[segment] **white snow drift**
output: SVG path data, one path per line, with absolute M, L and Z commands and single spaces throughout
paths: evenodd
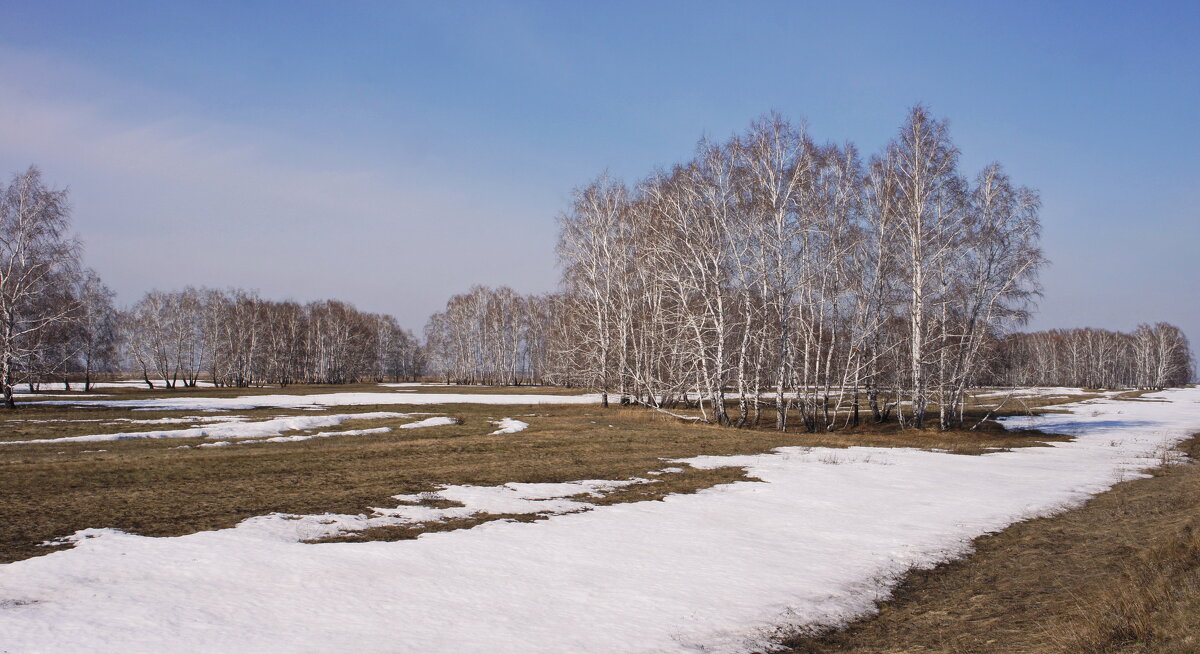
M 0 566 L 0 633 L 10 651 L 339 651 L 349 647 L 362 652 L 746 652 L 769 646 L 773 635 L 794 627 L 842 622 L 872 610 L 874 601 L 911 566 L 926 566 L 967 552 L 971 538 L 1028 517 L 1060 511 L 1156 464 L 1159 450 L 1200 429 L 1200 389 L 1155 393 L 1163 402 L 1128 402 L 1106 399 L 1068 406 L 1074 412 L 1012 421 L 1077 436 L 1069 442 L 975 456 L 886 448 L 812 449 L 793 447 L 762 455 L 696 458 L 676 464 L 700 467 L 743 466 L 762 482 L 736 482 L 659 501 L 610 505 L 530 523 L 491 522 L 469 530 L 428 534 L 410 541 L 310 545 L 294 542 L 304 534 L 280 532 L 271 517 L 250 519 L 236 528 L 172 538 L 147 538 L 106 530 L 81 531 L 76 548 Z

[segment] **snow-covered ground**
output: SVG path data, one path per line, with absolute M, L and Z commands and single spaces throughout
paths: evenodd
M 148 410 L 225 411 L 261 408 L 281 408 L 302 409 L 344 406 L 456 404 L 463 403 L 500 405 L 545 404 L 599 404 L 600 394 L 561 395 L 492 393 L 420 393 L 413 387 L 441 385 L 409 382 L 377 384 L 392 390 L 377 392 L 341 392 L 305 395 L 295 394 L 248 395 L 232 398 L 186 396 L 171 398 L 139 399 L 93 399 L 107 396 L 90 395 L 85 399 L 58 399 L 77 397 L 73 395 L 29 395 L 21 399 L 46 405 L 95 406 Z M 995 389 L 977 393 L 976 398 L 1012 396 L 1018 398 L 1041 397 L 1064 397 L 1084 393 L 1081 388 L 1056 388 Z M 730 393 L 726 396 L 732 400 L 740 396 L 735 393 Z M 1120 391 L 1103 392 L 1112 396 Z M 126 387 L 128 383 L 113 383 Z
M 1127 402 L 1106 398 L 1065 406 L 1071 413 L 1012 419 L 1011 424 L 1076 435 L 1073 441 L 977 456 L 882 448 L 782 448 L 770 454 L 695 458 L 673 463 L 698 467 L 744 466 L 760 482 L 738 482 L 657 501 L 602 506 L 531 523 L 493 522 L 468 530 L 427 534 L 413 541 L 315 544 L 298 543 L 303 534 L 273 528 L 271 516 L 249 519 L 237 527 L 173 538 L 147 538 L 102 529 L 81 532 L 74 548 L 0 567 L 0 647 L 15 652 L 37 651 L 152 652 L 160 651 L 561 652 L 745 652 L 770 645 L 773 636 L 790 628 L 842 622 L 869 611 L 906 570 L 965 554 L 972 538 L 1022 519 L 1059 511 L 1159 463 L 1163 449 L 1200 430 L 1200 389 L 1183 389 L 1148 395 L 1163 402 Z M 479 495 L 517 501 L 546 499 L 546 488 L 480 491 Z
M 230 416 L 224 421 L 183 429 L 140 431 L 27 440 L 0 441 L 0 446 L 35 444 L 60 444 L 78 442 L 93 442 L 147 439 L 189 438 L 230 439 L 250 439 L 277 436 L 287 431 L 298 431 L 315 429 L 337 425 L 348 420 L 373 420 L 407 418 L 410 414 L 391 412 L 367 412 L 361 413 L 302 416 L 287 416 L 252 422 L 241 416 Z M 344 432 L 337 435 L 348 435 Z
M 74 394 L 64 393 L 36 393 L 14 392 L 12 395 L 15 400 L 23 400 L 51 398 L 74 398 L 79 396 Z M 112 395 L 104 394 L 90 394 L 86 397 L 109 397 Z
M 573 395 L 418 393 L 394 391 L 390 392 L 347 392 L 303 395 L 296 394 L 249 395 L 232 398 L 220 398 L 187 396 L 172 398 L 92 400 L 52 400 L 38 403 L 45 405 L 96 406 L 143 410 L 224 411 L 229 410 L 248 410 L 256 408 L 279 408 L 300 409 L 345 406 L 456 404 L 463 403 L 505 405 L 561 404 L 599 404 L 599 394 Z
M 1128 391 L 1119 389 L 1111 390 L 1087 390 L 1076 387 L 1024 387 L 1022 388 L 994 388 L 980 391 L 973 393 L 975 398 L 1001 398 L 1005 397 L 1020 398 L 1068 398 L 1078 395 L 1097 395 L 1105 397 L 1111 397 L 1122 394 Z

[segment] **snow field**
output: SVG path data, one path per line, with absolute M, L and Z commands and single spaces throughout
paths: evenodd
M 35 400 L 41 398 L 73 398 L 77 395 L 61 393 L 32 393 L 14 392 L 12 397 L 16 400 Z M 108 394 L 90 394 L 86 397 L 112 397 Z
M 149 390 L 145 382 L 141 380 L 124 380 L 112 382 L 91 382 L 91 389 L 136 389 Z M 84 393 L 84 384 L 80 382 L 73 382 L 68 390 L 72 393 Z M 42 385 L 48 390 L 67 391 L 61 383 L 47 383 Z M 165 390 L 165 381 L 159 379 L 153 379 L 155 390 Z M 196 388 L 210 388 L 215 386 L 212 382 L 203 381 L 196 381 Z M 38 397 L 38 394 L 25 394 L 31 397 Z M 178 386 L 183 387 L 182 381 Z

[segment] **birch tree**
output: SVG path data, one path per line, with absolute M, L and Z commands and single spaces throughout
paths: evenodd
M 23 173 L 14 176 L 7 186 L 0 188 L 0 392 L 8 409 L 14 409 L 13 388 L 23 367 L 36 355 L 43 336 L 70 320 L 76 308 L 74 301 L 52 301 L 55 296 L 65 297 L 64 291 L 78 274 L 80 245 L 69 234 L 69 208 L 66 191 L 51 189 L 45 185 L 37 168 L 32 166 Z

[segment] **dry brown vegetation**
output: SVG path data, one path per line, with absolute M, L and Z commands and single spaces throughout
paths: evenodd
M 1019 523 L 997 534 L 978 538 L 973 556 L 929 570 L 914 572 L 896 591 L 893 599 L 880 605 L 880 613 L 839 632 L 788 642 L 795 654 L 898 654 L 903 653 L 978 654 L 1193 654 L 1200 651 L 1200 503 L 1200 441 L 1194 438 L 1184 446 L 1192 460 L 1156 470 L 1152 478 L 1127 481 L 1089 501 L 1084 507 L 1055 516 Z

